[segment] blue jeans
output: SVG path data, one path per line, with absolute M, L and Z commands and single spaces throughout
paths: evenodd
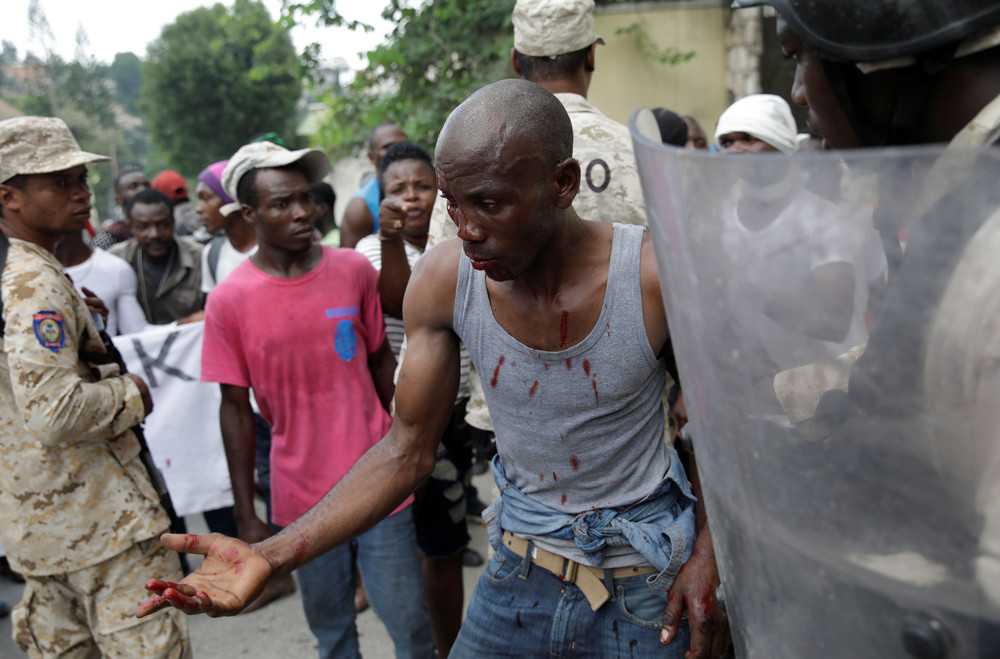
M 353 567 L 355 554 L 371 606 L 385 625 L 395 645 L 396 658 L 433 658 L 434 651 L 429 616 L 423 603 L 424 582 L 418 553 L 411 507 L 382 521 L 353 541 L 335 548 L 297 569 L 306 617 L 311 630 L 318 640 L 319 659 L 341 659 L 361 656 L 355 623 L 354 595 L 356 584 Z
M 671 659 L 682 659 L 690 644 L 688 624 L 685 619 L 674 642 L 666 646 L 660 645 L 661 618 L 667 602 L 652 591 L 646 582 L 649 574 L 615 580 L 613 597 L 595 612 L 583 594 L 575 585 L 563 583 L 553 574 L 516 555 L 502 544 L 480 579 L 472 595 L 463 624 L 450 656 L 456 659 L 571 657 L 591 657 L 596 658 L 653 656 Z

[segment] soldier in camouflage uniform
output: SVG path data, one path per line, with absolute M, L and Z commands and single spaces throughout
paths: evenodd
M 190 655 L 186 622 L 175 614 L 139 620 L 133 616 L 133 602 L 141 596 L 143 576 L 157 570 L 180 577 L 180 563 L 155 540 L 170 524 L 139 456 L 140 444 L 131 429 L 153 409 L 146 382 L 134 374 L 121 375 L 117 364 L 101 365 L 85 360 L 81 353 L 106 353 L 91 313 L 51 251 L 64 233 L 82 230 L 91 212 L 86 163 L 107 159 L 81 150 L 66 125 L 55 118 L 24 117 L 0 121 L 0 229 L 9 240 L 9 251 L 0 281 L 4 326 L 0 356 L 0 537 L 13 567 L 27 578 L 23 598 L 13 613 L 14 640 L 31 657 L 186 657 Z

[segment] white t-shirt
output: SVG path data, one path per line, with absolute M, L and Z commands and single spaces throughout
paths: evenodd
M 381 240 L 377 234 L 372 234 L 361 239 L 355 246 L 355 250 L 364 255 L 376 270 L 381 271 Z M 401 346 L 405 334 L 403 320 L 383 313 L 385 322 L 387 337 L 391 348 L 398 361 Z M 403 242 L 408 263 L 412 271 L 423 252 L 405 240 Z
M 110 336 L 140 332 L 146 329 L 149 325 L 136 296 L 137 290 L 137 281 L 135 273 L 125 260 L 102 249 L 96 248 L 87 260 L 77 265 L 66 268 L 78 291 L 82 293 L 82 288 L 86 287 L 103 300 L 109 311 L 106 328 Z
M 227 238 L 223 242 L 220 250 L 214 278 L 209 265 L 209 259 L 212 243 L 206 244 L 201 255 L 202 262 L 201 267 L 202 278 L 201 289 L 204 293 L 210 293 L 215 286 L 222 281 L 237 267 L 257 251 L 257 243 L 245 252 L 238 251 Z
M 886 267 L 879 237 L 872 224 L 872 211 L 847 202 L 836 204 L 807 190 L 800 190 L 773 222 L 757 230 L 749 229 L 737 216 L 735 203 L 726 208 L 723 242 L 726 253 L 733 263 L 745 264 L 740 276 L 749 286 L 742 293 L 737 313 L 739 324 L 757 337 L 771 360 L 782 370 L 823 360 L 842 353 L 867 340 L 866 314 L 869 284 L 885 276 Z M 767 296 L 792 297 L 809 274 L 820 267 L 836 263 L 846 263 L 854 268 L 854 309 L 848 333 L 841 342 L 834 344 L 785 327 L 764 314 L 761 308 L 767 300 L 754 300 L 752 290 Z
M 398 363 L 405 336 L 403 319 L 384 314 L 387 338 Z M 364 255 L 376 270 L 381 271 L 381 241 L 377 233 L 362 238 L 356 245 L 354 249 Z M 464 344 L 460 344 L 460 377 L 458 395 L 458 400 L 469 397 L 469 360 L 467 351 Z M 404 240 L 405 251 L 411 272 L 419 259 L 423 254 L 420 250 Z

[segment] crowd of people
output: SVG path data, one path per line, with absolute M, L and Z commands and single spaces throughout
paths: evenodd
M 388 630 L 398 657 L 552 656 L 720 657 L 733 652 L 720 575 L 699 475 L 698 440 L 680 429 L 687 418 L 671 333 L 631 133 L 586 99 L 603 40 L 595 32 L 593 0 L 517 0 L 513 14 L 512 78 L 472 91 L 443 124 L 433 156 L 391 121 L 375 126 L 367 141 L 373 174 L 349 200 L 338 225 L 328 157 L 321 149 L 289 149 L 274 135 L 250 142 L 197 174 L 193 201 L 181 173 L 124 169 L 113 182 L 121 217 L 93 224 L 86 165 L 108 159 L 82 150 L 60 118 L 24 117 L 0 122 L 0 249 L 3 363 L 0 382 L 0 536 L 11 567 L 26 580 L 23 600 L 13 611 L 14 640 L 30 656 L 190 657 L 186 614 L 234 615 L 298 590 L 322 659 L 360 656 L 355 616 L 368 601 Z M 821 417 L 824 394 L 859 390 L 864 358 L 848 382 L 832 384 L 815 366 L 832 355 L 853 361 L 887 342 L 883 310 L 908 304 L 896 277 L 927 236 L 900 245 L 905 226 L 879 224 L 884 210 L 809 178 L 792 155 L 807 148 L 785 99 L 758 93 L 735 101 L 718 119 L 711 141 L 697 120 L 662 107 L 635 118 L 637 130 L 698 159 L 768 154 L 760 166 L 729 180 L 720 167 L 718 259 L 767 264 L 727 283 L 740 302 L 727 329 L 747 336 L 790 423 Z M 810 125 L 832 148 L 950 141 L 991 146 L 1000 135 L 999 15 L 961 13 L 945 35 L 900 40 L 894 49 L 860 48 L 846 26 L 825 23 L 825 0 L 810 12 L 783 0 L 768 0 L 780 13 L 778 42 L 797 65 L 792 99 L 809 107 Z M 204 322 L 200 378 L 221 388 L 219 419 L 234 505 L 203 512 L 211 535 L 192 536 L 170 511 L 138 426 L 153 410 L 155 389 L 117 363 L 111 336 L 142 332 L 154 326 Z M 983 531 L 975 561 L 985 611 L 1000 608 L 1000 522 L 993 453 L 975 494 Z M 462 566 L 484 562 L 469 546 L 468 516 L 481 514 L 493 550 L 463 618 Z M 1000 359 L 973 338 L 960 341 L 985 395 Z M 470 481 L 475 465 L 489 465 L 500 496 L 487 507 Z M 997 624 L 982 624 L 978 657 L 1000 648 Z M 913 84 L 908 77 L 926 49 L 935 49 L 934 68 Z M 200 568 L 185 578 L 177 551 L 204 555 Z M 971 242 L 992 240 L 996 222 L 992 209 Z M 993 311 L 986 286 L 976 308 Z M 991 266 L 976 275 L 992 284 Z

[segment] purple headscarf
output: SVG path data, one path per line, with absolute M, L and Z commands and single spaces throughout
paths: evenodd
M 224 170 L 229 161 L 224 160 L 212 164 L 207 167 L 198 175 L 197 180 L 204 183 L 216 194 L 221 198 L 224 205 L 235 202 L 226 192 L 221 183 L 221 177 Z

